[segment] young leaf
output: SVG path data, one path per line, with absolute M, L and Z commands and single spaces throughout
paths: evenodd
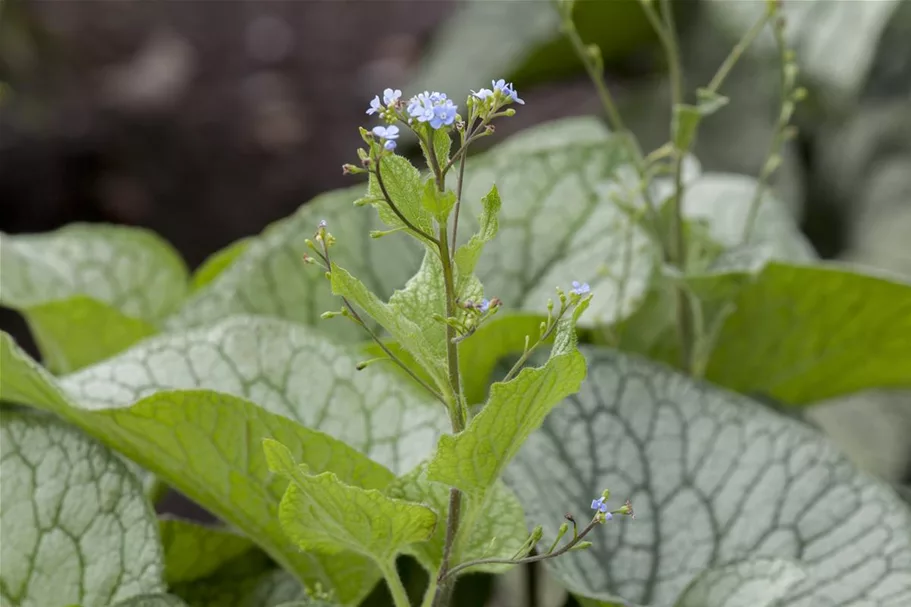
M 278 506 L 286 485 L 270 477 L 259 441 L 272 436 L 295 450 L 295 456 L 315 470 L 334 472 L 343 482 L 367 489 L 385 487 L 393 478 L 389 471 L 331 437 L 296 424 L 288 415 L 334 427 L 333 415 L 339 415 L 335 430 L 355 438 L 360 433 L 362 446 L 389 462 L 408 463 L 411 457 L 425 457 L 436 431 L 419 420 L 423 411 L 411 394 L 383 381 L 382 373 L 345 383 L 345 402 L 356 404 L 357 389 L 368 390 L 373 397 L 363 407 L 348 411 L 331 409 L 334 384 L 330 370 L 353 365 L 353 360 L 320 339 L 304 338 L 307 329 L 272 320 L 247 318 L 227 321 L 208 332 L 201 330 L 178 336 L 157 338 L 112 361 L 67 378 L 60 386 L 3 335 L 0 341 L 0 398 L 13 402 L 25 402 L 60 414 L 161 477 L 165 481 L 257 541 L 270 556 L 308 585 L 318 583 L 335 592 L 340 602 L 348 605 L 362 599 L 380 575 L 369 561 L 350 552 L 328 557 L 303 554 L 284 534 L 278 520 Z M 325 356 L 326 367 L 297 365 L 294 377 L 306 383 L 299 386 L 269 374 L 295 364 L 294 343 Z M 158 391 L 139 401 L 158 381 L 157 389 L 196 386 L 202 383 L 260 397 L 263 408 L 237 397 L 210 391 Z M 389 407 L 374 423 L 358 426 L 351 421 L 377 413 Z M 285 345 L 259 332 L 271 324 L 283 338 Z M 296 398 L 295 388 L 306 386 L 312 400 Z M 324 413 L 313 410 L 317 399 L 326 399 Z M 427 408 L 428 413 L 443 420 L 438 407 Z M 180 353 L 194 352 L 191 364 Z M 194 457 L 189 459 L 187 445 L 192 445 Z M 275 392 L 283 384 L 286 392 Z M 302 373 L 309 368 L 316 375 Z
M 249 538 L 222 527 L 207 526 L 190 521 L 170 518 L 159 520 L 160 535 L 164 550 L 165 578 L 169 586 L 180 582 L 193 581 L 210 575 L 227 562 L 252 550 L 256 546 Z
M 307 465 L 298 466 L 291 451 L 277 440 L 263 440 L 263 447 L 270 470 L 287 478 L 291 483 L 281 502 L 279 515 L 284 531 L 304 550 L 332 554 L 347 550 L 368 556 L 382 566 L 387 564 L 409 544 L 425 541 L 430 538 L 437 523 L 437 516 L 432 510 L 419 504 L 391 498 L 374 489 L 369 490 L 345 484 L 332 471 L 310 476 Z
M 374 172 L 370 176 L 366 196 L 356 201 L 357 205 L 370 204 L 376 208 L 380 219 L 388 226 L 394 228 L 410 227 L 403 220 L 390 206 L 386 196 L 388 196 L 400 213 L 411 225 L 427 234 L 433 234 L 434 228 L 433 215 L 422 205 L 423 189 L 420 172 L 404 157 L 393 155 L 383 157 L 379 164 L 379 179 Z
M 631 498 L 636 519 L 618 517 L 593 533 L 593 547 L 552 560 L 552 570 L 571 592 L 605 601 L 617 596 L 638 604 L 671 605 L 692 579 L 704 570 L 758 557 L 797 560 L 808 576 L 793 591 L 809 598 L 832 599 L 833 606 L 853 604 L 853 596 L 889 596 L 899 605 L 911 599 L 911 512 L 889 488 L 856 469 L 816 431 L 800 422 L 779 415 L 750 399 L 706 385 L 656 364 L 610 351 L 587 349 L 589 377 L 581 392 L 556 409 L 525 445 L 505 478 L 517 493 L 530 521 L 559 521 L 567 510 L 579 516 L 605 487 L 618 499 Z M 553 527 L 545 526 L 544 543 L 553 538 Z
M 745 561 L 707 570 L 696 577 L 684 591 L 676 602 L 674 607 L 777 607 L 787 596 L 790 590 L 807 577 L 799 565 L 792 561 L 777 559 L 758 559 Z
M 434 253 L 428 250 L 420 270 L 409 282 L 404 290 L 395 293 L 388 304 L 383 302 L 361 282 L 344 269 L 333 264 L 331 274 L 332 292 L 347 299 L 386 329 L 397 342 L 420 364 L 439 386 L 447 385 L 447 377 L 445 333 L 444 326 L 433 318 L 433 314 L 445 313 L 442 286 L 442 271 L 439 260 L 434 260 Z
M 142 229 L 101 225 L 75 224 L 47 234 L 14 235 L 0 234 L 0 304 L 15 309 L 24 315 L 35 335 L 49 368 L 58 373 L 69 372 L 110 356 L 156 331 L 155 325 L 180 304 L 187 290 L 187 271 L 181 259 L 171 247 L 151 232 Z
M 455 263 L 458 274 L 458 283 L 466 283 L 472 278 L 485 244 L 493 240 L 499 230 L 498 216 L 501 206 L 501 202 L 497 188 L 493 185 L 489 193 L 481 199 L 482 210 L 479 220 L 479 228 L 477 233 L 473 235 L 467 243 L 458 248 L 455 254 Z
M 332 249 L 333 260 L 361 277 L 369 289 L 385 297 L 412 276 L 420 264 L 422 248 L 410 239 L 395 235 L 379 239 L 367 239 L 362 236 L 383 226 L 374 215 L 351 204 L 363 191 L 363 185 L 324 194 L 307 203 L 293 215 L 271 225 L 261 234 L 252 238 L 235 260 L 208 283 L 194 292 L 177 313 L 167 320 L 167 328 L 177 331 L 206 324 L 237 314 L 255 314 L 282 318 L 320 327 L 341 342 L 356 343 L 364 340 L 364 330 L 349 322 L 321 320 L 320 315 L 327 310 L 339 308 L 338 298 L 332 295 L 323 273 L 317 268 L 303 264 L 300 257 L 308 251 L 305 240 L 312 237 L 320 220 L 325 219 L 337 240 Z
M 455 193 L 449 190 L 441 193 L 437 189 L 436 184 L 433 178 L 429 178 L 424 181 L 422 200 L 422 204 L 423 208 L 433 215 L 439 223 L 445 223 L 456 201 Z
M 428 465 L 427 476 L 429 480 L 457 487 L 468 493 L 479 504 L 483 504 L 488 491 L 528 437 L 538 428 L 551 409 L 565 397 L 577 391 L 586 374 L 584 359 L 575 346 L 574 324 L 578 316 L 585 308 L 588 300 L 583 300 L 574 313 L 562 319 L 556 333 L 555 342 L 549 360 L 541 367 L 524 369 L 513 379 L 504 383 L 496 383 L 491 387 L 489 400 L 482 411 L 472 420 L 464 431 L 456 435 L 444 435 L 440 439 L 436 453 Z
M 3 566 L 0 574 L 0 603 L 25 607 L 42 607 L 80 603 L 87 607 L 104 606 L 139 594 L 162 592 L 162 551 L 158 539 L 154 513 L 146 501 L 139 483 L 115 455 L 98 443 L 52 417 L 4 410 L 0 419 L 0 493 L 3 506 L 0 512 L 0 533 L 3 539 Z M 2 364 L 3 376 L 14 371 L 6 364 Z
M 463 525 L 471 525 L 471 531 L 464 543 L 458 547 L 459 562 L 475 559 L 492 557 L 511 558 L 522 545 L 528 536 L 521 505 L 508 487 L 499 481 L 492 488 L 486 504 L 462 503 Z M 433 537 L 429 540 L 411 545 L 407 550 L 431 573 L 438 571 L 442 560 L 447 525 L 441 523 L 448 517 L 449 497 L 449 488 L 445 485 L 426 480 L 426 465 L 422 464 L 409 473 L 397 479 L 386 490 L 386 494 L 394 498 L 423 503 L 433 508 L 438 515 L 438 523 Z M 501 565 L 486 565 L 470 569 L 472 571 L 503 572 L 508 566 Z

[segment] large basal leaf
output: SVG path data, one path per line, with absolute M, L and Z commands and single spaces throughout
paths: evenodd
M 510 489 L 499 480 L 492 488 L 483 511 L 471 512 L 472 504 L 465 504 L 462 510 L 463 520 L 474 527 L 461 546 L 457 547 L 459 561 L 493 557 L 502 558 L 511 558 L 523 544 L 528 534 L 521 505 Z M 426 479 L 426 466 L 422 464 L 409 473 L 398 478 L 387 488 L 386 493 L 392 497 L 425 504 L 433 508 L 440 516 L 433 537 L 426 541 L 414 544 L 407 550 L 432 574 L 439 570 L 444 550 L 446 527 L 444 523 L 448 516 L 450 491 L 448 486 Z M 472 568 L 472 571 L 500 572 L 504 570 L 504 565 L 487 565 Z
M 48 367 L 56 373 L 70 372 L 113 355 L 156 331 L 156 325 L 179 305 L 187 290 L 187 271 L 181 259 L 169 245 L 152 233 L 142 229 L 101 225 L 75 224 L 47 234 L 19 235 L 0 234 L 0 304 L 20 311 L 29 323 Z
M 847 267 L 831 265 L 811 266 L 770 263 L 753 282 L 747 284 L 734 300 L 735 310 L 726 320 L 708 365 L 706 377 L 714 382 L 741 392 L 766 394 L 788 404 L 804 404 L 869 388 L 911 386 L 911 366 L 908 362 L 908 345 L 911 341 L 911 284 L 903 280 L 861 273 Z
M 682 594 L 674 607 L 775 607 L 797 584 L 805 579 L 806 575 L 799 565 L 791 561 L 776 559 L 758 559 L 728 565 L 708 570 L 697 576 Z
M 176 596 L 168 594 L 149 594 L 135 597 L 117 603 L 111 607 L 192 607 L 187 605 L 181 599 Z
M 463 199 L 462 233 L 471 235 L 481 211 L 480 202 L 494 183 L 502 200 L 497 239 L 486 245 L 476 271 L 488 295 L 501 298 L 507 308 L 541 311 L 557 286 L 567 287 L 572 279 L 590 283 L 594 297 L 585 321 L 588 326 L 599 321 L 613 322 L 630 314 L 643 298 L 654 261 L 648 236 L 631 217 L 610 199 L 616 190 L 612 185 L 621 167 L 629 168 L 629 159 L 621 141 L 612 135 L 594 118 L 574 118 L 552 123 L 523 132 L 492 151 L 468 162 Z M 583 143 L 566 138 L 564 132 L 588 131 Z
M 813 598 L 835 605 L 899 605 L 911 600 L 911 513 L 891 489 L 856 469 L 816 431 L 744 397 L 702 384 L 654 363 L 604 350 L 588 350 L 589 378 L 578 395 L 569 398 L 548 417 L 542 429 L 531 437 L 509 470 L 507 480 L 518 494 L 530 521 L 545 523 L 545 544 L 567 511 L 581 515 L 592 499 L 608 487 L 616 498 L 631 498 L 637 518 L 616 518 L 592 534 L 593 547 L 552 560 L 552 570 L 573 592 L 603 601 L 622 599 L 642 605 L 670 605 L 701 571 L 759 557 L 797 560 L 808 576 L 791 590 L 782 605 L 802 605 Z
M 347 550 L 368 556 L 380 566 L 394 569 L 394 558 L 409 544 L 429 540 L 437 523 L 437 515 L 427 506 L 390 497 L 376 489 L 366 489 L 346 484 L 330 471 L 313 476 L 305 464 L 297 464 L 289 448 L 274 440 L 264 440 L 263 447 L 270 470 L 291 482 L 280 504 L 279 517 L 286 532 L 303 550 L 332 554 Z
M 795 50 L 799 65 L 810 83 L 820 88 L 819 99 L 829 105 L 843 106 L 855 101 L 871 67 L 881 35 L 895 10 L 901 4 L 900 0 L 885 0 L 842 2 L 819 0 L 805 0 L 798 2 L 783 2 L 782 14 L 787 22 L 786 35 L 789 44 Z M 767 5 L 766 0 L 709 0 L 709 14 L 720 24 L 739 37 L 761 16 Z M 758 50 L 770 59 L 778 57 L 773 38 L 768 36 L 758 41 Z
M 355 373 L 352 353 L 327 342 L 307 328 L 273 319 L 240 318 L 180 335 L 155 338 L 110 361 L 64 379 L 59 388 L 4 335 L 0 397 L 15 402 L 26 402 L 58 412 L 153 472 L 257 541 L 272 557 L 307 583 L 318 583 L 336 591 L 340 601 L 348 604 L 363 597 L 379 574 L 366 560 L 351 554 L 317 558 L 300 552 L 281 530 L 276 512 L 285 486 L 270 476 L 258 440 L 274 437 L 293 449 L 296 458 L 318 471 L 332 471 L 344 481 L 363 488 L 383 488 L 392 478 L 392 473 L 326 435 L 296 424 L 295 420 L 337 435 L 395 469 L 408 469 L 427 455 L 445 418 L 441 408 L 423 401 L 395 378 L 377 370 Z M 202 388 L 210 390 L 163 392 L 163 390 Z M 258 401 L 260 407 L 238 397 Z
M 165 578 L 169 585 L 181 582 L 196 580 L 210 575 L 227 562 L 252 550 L 255 545 L 249 538 L 222 527 L 207 526 L 187 520 L 166 518 L 159 521 L 159 525 L 165 560 Z
M 3 411 L 0 421 L 0 469 L 2 501 L 0 528 L 2 539 L 2 571 L 0 575 L 0 596 L 2 603 L 22 607 L 80 604 L 84 607 L 106 607 L 110 604 L 136 595 L 163 591 L 161 546 L 158 539 L 155 515 L 145 499 L 141 486 L 119 459 L 105 447 L 52 417 L 25 412 Z M 4 377 L 13 370 L 3 364 Z
M 395 235 L 377 240 L 366 238 L 368 231 L 384 227 L 368 209 L 356 208 L 353 203 L 363 192 L 364 185 L 321 195 L 299 209 L 295 214 L 272 225 L 261 234 L 252 238 L 231 264 L 191 296 L 177 313 L 168 320 L 168 328 L 177 329 L 207 324 L 231 315 L 250 313 L 284 318 L 307 324 L 319 324 L 337 340 L 353 342 L 365 339 L 364 331 L 352 323 L 322 321 L 319 316 L 325 311 L 340 308 L 340 302 L 331 292 L 323 272 L 302 262 L 302 255 L 308 251 L 305 240 L 313 237 L 319 221 L 325 219 L 337 242 L 332 250 L 333 261 L 348 269 L 380 296 L 388 296 L 417 270 L 421 257 L 421 249 L 405 236 Z

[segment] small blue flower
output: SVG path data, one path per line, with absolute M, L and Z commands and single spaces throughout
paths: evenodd
M 478 306 L 479 311 L 483 314 L 488 312 L 490 308 L 490 301 L 487 299 L 482 299 L 482 300 Z
M 582 295 L 590 293 L 591 289 L 587 283 L 576 281 L 572 281 L 572 287 L 573 287 L 570 291 L 572 294 L 581 296 Z
M 608 507 L 606 503 L 606 498 L 602 497 L 592 501 L 591 508 L 602 513 L 609 514 L 607 511 Z
M 395 104 L 398 101 L 402 94 L 402 91 L 398 89 L 393 90 L 393 89 L 388 88 L 383 91 L 383 102 L 388 106 Z
M 395 139 L 399 138 L 399 128 L 393 125 L 388 127 L 378 126 L 372 129 L 373 134 L 384 142 L 384 148 L 391 151 L 395 149 L 396 145 Z
M 432 129 L 438 129 L 442 126 L 448 126 L 454 123 L 457 107 L 444 93 L 426 91 L 411 98 L 406 108 L 409 115 L 419 122 L 429 122 Z
M 327 221 L 325 220 L 320 220 L 320 221 L 318 224 L 318 228 L 321 229 L 327 228 Z
M 609 512 L 605 512 L 604 511 L 603 516 L 604 521 L 607 521 L 612 520 L 613 516 L 613 514 Z
M 379 96 L 375 96 L 373 100 L 370 101 L 370 106 L 366 112 L 367 115 L 371 115 L 375 113 L 380 112 L 382 109 Z
M 512 83 L 506 83 L 504 79 L 501 79 L 496 81 L 492 81 L 493 89 L 494 93 L 498 92 L 511 101 L 517 103 L 524 105 L 525 102 L 519 98 L 517 93 Z
M 472 94 L 477 98 L 483 101 L 494 94 L 492 90 L 484 88 L 479 89 L 481 90 L 476 91 L 472 91 Z

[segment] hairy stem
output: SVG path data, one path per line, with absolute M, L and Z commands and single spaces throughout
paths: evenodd
M 506 558 L 489 558 L 467 561 L 449 570 L 444 578 L 453 575 L 470 567 L 489 564 L 521 564 L 532 563 L 558 557 L 567 552 L 582 541 L 583 538 L 599 524 L 598 518 L 593 518 L 591 522 L 575 537 L 561 548 L 549 553 L 514 560 Z
M 450 416 L 453 433 L 462 432 L 466 422 L 466 408 L 462 400 L 461 382 L 459 366 L 457 335 L 455 327 L 446 324 L 446 335 L 448 374 L 451 394 L 454 402 L 450 403 Z M 451 488 L 445 540 L 442 560 L 437 580 L 442 581 L 449 569 L 456 538 L 458 534 L 461 517 L 462 492 L 455 488 Z M 446 294 L 446 317 L 454 317 L 457 311 L 455 282 L 452 259 L 448 243 L 447 225 L 441 224 L 439 230 L 439 250 L 443 271 Z M 439 584 L 434 595 L 432 607 L 447 607 L 451 598 L 452 584 L 448 582 Z M 441 182 L 438 187 L 443 187 Z

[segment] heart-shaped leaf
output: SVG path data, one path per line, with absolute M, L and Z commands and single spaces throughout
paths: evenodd
M 710 569 L 697 576 L 682 594 L 674 607 L 776 607 L 798 583 L 805 579 L 806 575 L 799 565 L 789 561 L 777 559 L 757 559 Z
M 56 373 L 70 372 L 118 353 L 143 338 L 156 332 L 156 325 L 179 305 L 187 290 L 187 271 L 181 259 L 171 247 L 154 234 L 142 229 L 102 225 L 74 224 L 51 233 L 31 235 L 0 235 L 0 304 L 20 311 L 29 323 L 48 367 Z
M 50 416 L 4 410 L 0 419 L 0 488 L 2 507 L 0 514 L 0 534 L 3 538 L 0 595 L 3 603 L 23 607 L 43 607 L 78 603 L 86 607 L 100 607 L 141 594 L 164 591 L 162 556 L 154 513 L 146 501 L 140 484 L 116 455 L 100 444 Z M 3 375 L 16 372 L 4 363 Z
M 258 440 L 277 438 L 315 471 L 331 471 L 345 482 L 365 489 L 386 487 L 393 474 L 331 437 L 294 423 L 299 422 L 331 432 L 396 468 L 413 466 L 427 456 L 446 417 L 441 407 L 424 401 L 394 376 L 379 370 L 357 374 L 353 353 L 331 344 L 310 329 L 275 319 L 237 318 L 211 328 L 154 338 L 114 359 L 63 379 L 59 386 L 3 336 L 0 398 L 53 410 L 162 477 L 166 481 L 255 539 L 272 557 L 307 584 L 320 583 L 346 604 L 363 598 L 379 574 L 364 558 L 349 553 L 320 557 L 301 553 L 279 528 L 278 507 L 286 485 L 270 477 Z M 208 388 L 191 392 L 166 390 Z M 260 407 L 240 397 L 255 399 Z
M 552 570 L 572 592 L 595 599 L 616 601 L 616 596 L 641 605 L 670 605 L 701 571 L 759 557 L 798 560 L 808 576 L 790 591 L 784 605 L 799 604 L 801 598 L 829 599 L 833 605 L 853 605 L 863 596 L 875 604 L 903 604 L 911 599 L 911 512 L 889 488 L 856 469 L 814 430 L 746 398 L 696 381 L 659 365 L 606 350 L 586 350 L 590 373 L 579 394 L 569 398 L 548 417 L 541 430 L 531 437 L 508 472 L 507 480 L 519 497 L 530 522 L 545 524 L 545 542 L 552 537 L 565 512 L 582 510 L 607 487 L 615 497 L 632 499 L 636 519 L 617 517 L 592 533 L 593 547 L 552 560 Z

